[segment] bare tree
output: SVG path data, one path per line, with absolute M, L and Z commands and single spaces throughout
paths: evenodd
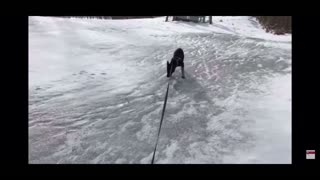
M 267 32 L 271 32 L 277 34 L 282 34 L 286 33 L 291 32 L 291 16 L 256 16 L 257 19 L 261 25 L 265 28 Z

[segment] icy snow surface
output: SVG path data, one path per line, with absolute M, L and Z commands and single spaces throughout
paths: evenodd
M 278 36 L 266 33 L 252 17 L 214 17 L 212 24 L 164 21 L 165 17 L 150 19 L 108 20 L 43 17 L 29 17 L 29 162 L 34 164 L 45 163 L 90 163 L 150 164 L 158 130 L 167 83 L 170 80 L 169 95 L 156 156 L 155 163 L 191 164 L 250 163 L 291 163 L 291 35 Z M 178 67 L 171 80 L 166 77 L 166 61 L 171 60 L 174 50 L 179 47 L 185 51 L 185 67 L 186 79 L 181 79 L 181 71 Z

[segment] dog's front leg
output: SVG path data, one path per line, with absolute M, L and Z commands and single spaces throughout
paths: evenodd
M 185 79 L 184 68 L 184 66 L 181 67 L 182 74 L 182 78 Z

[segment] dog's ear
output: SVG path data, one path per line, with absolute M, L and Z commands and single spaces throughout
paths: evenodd
M 171 65 L 172 64 L 167 61 L 167 66 L 168 72 L 170 69 Z

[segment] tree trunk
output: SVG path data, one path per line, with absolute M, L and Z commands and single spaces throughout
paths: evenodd
M 168 22 L 168 17 L 170 16 L 166 16 L 166 22 Z
M 212 23 L 212 16 L 209 16 L 209 21 L 211 25 Z

